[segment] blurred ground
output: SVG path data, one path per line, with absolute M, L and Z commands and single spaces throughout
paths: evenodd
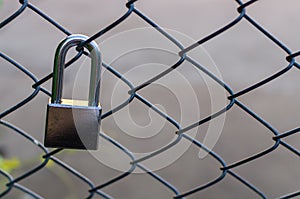
M 219 69 L 225 82 L 229 84 L 235 92 L 247 87 L 287 66 L 285 59 L 286 54 L 247 22 L 243 21 L 231 29 L 203 45 Z M 178 1 L 153 1 L 138 1 L 136 7 L 162 27 L 178 31 L 196 40 L 200 39 L 223 26 L 238 16 L 236 11 L 237 5 L 234 1 L 202 0 Z M 12 57 L 40 78 L 51 72 L 55 48 L 64 35 L 27 8 L 21 16 L 0 30 L 0 51 Z M 272 82 L 239 98 L 245 104 L 281 132 L 285 132 L 298 127 L 300 114 L 299 110 L 300 90 L 299 70 L 293 69 L 291 71 Z M 45 1 L 32 0 L 31 2 L 73 33 L 82 33 L 90 36 L 111 23 L 127 11 L 124 1 L 113 1 L 95 0 L 81 1 L 77 0 Z M 299 157 L 280 146 L 278 149 L 260 159 L 233 170 L 272 198 L 299 190 L 300 182 Z M 271 133 L 236 106 L 227 113 L 222 135 L 213 149 L 228 163 L 232 163 L 268 148 L 274 144 Z M 297 0 L 264 0 L 256 3 L 247 9 L 247 13 L 284 43 L 294 52 L 298 50 L 300 41 L 299 32 L 300 13 L 298 11 L 300 4 Z M 198 148 L 192 146 L 175 163 L 156 172 L 169 181 L 182 192 L 203 184 L 219 175 L 219 164 L 209 157 L 198 159 Z M 35 174 L 20 183 L 47 198 L 84 198 L 88 187 L 67 173 L 61 168 L 54 165 Z M 146 174 L 134 174 L 103 190 L 116 198 L 144 199 L 151 198 L 171 198 L 172 194 Z M 32 82 L 25 76 L 1 58 L 0 83 L 0 113 L 30 95 Z M 41 93 L 32 102 L 4 118 L 43 142 L 45 119 L 45 109 L 49 97 Z M 28 142 L 5 127 L 0 127 L 0 145 L 7 158 L 17 157 L 25 165 L 11 174 L 16 177 L 39 162 L 40 152 Z M 66 152 L 57 156 L 98 184 L 103 183 L 121 173 L 104 165 L 85 152 Z M 259 198 L 254 193 L 231 176 L 227 176 L 223 181 L 210 188 L 192 195 L 187 198 Z M 112 117 L 103 121 L 102 130 L 118 140 L 132 151 L 153 150 L 169 142 L 170 136 L 174 132 L 174 128 L 167 124 L 163 130 L 171 134 L 161 137 L 161 143 L 156 140 L 154 144 L 143 140 L 142 144 L 134 143 L 122 134 L 122 129 L 117 128 Z M 170 95 L 161 90 L 151 87 L 140 92 L 146 97 L 165 108 L 169 114 L 179 117 L 177 101 L 170 101 Z M 196 94 L 200 109 L 201 118 L 210 114 L 208 91 L 202 79 L 196 76 L 191 79 Z M 99 44 L 112 36 L 123 31 L 149 26 L 134 14 L 122 24 L 97 40 Z M 102 83 L 101 98 L 104 111 L 109 110 L 112 93 L 112 86 L 116 80 L 105 71 Z M 148 109 L 135 101 L 131 107 L 134 122 L 144 125 L 149 122 Z M 73 85 L 78 69 L 82 63 L 83 58 L 66 73 L 64 91 L 65 97 L 72 97 Z M 18 1 L 4 1 L 0 11 L 0 20 L 2 21 L 20 6 Z M 118 70 L 124 74 L 134 66 L 134 59 L 114 66 Z M 284 140 L 299 150 L 300 135 L 298 133 Z M 198 129 L 198 139 L 202 141 L 207 125 Z M 15 191 L 4 198 L 25 198 L 19 193 Z M 141 73 L 131 77 L 133 82 L 148 75 Z M 186 119 L 192 123 L 199 119 L 192 113 Z M 173 81 L 179 90 L 185 90 L 180 82 Z M 188 75 L 190 66 L 179 69 Z M 50 90 L 51 81 L 44 86 Z M 115 49 L 101 49 L 106 53 Z M 103 53 L 104 60 L 111 55 Z M 127 42 L 117 44 L 121 47 Z

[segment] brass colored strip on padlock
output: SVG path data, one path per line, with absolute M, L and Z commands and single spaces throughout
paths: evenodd
M 88 101 L 84 100 L 77 100 L 65 99 L 61 99 L 61 104 L 72 106 L 81 106 L 85 107 L 89 106 L 88 103 Z M 98 107 L 101 107 L 101 105 L 99 102 Z M 49 103 L 51 103 L 51 97 L 49 100 Z

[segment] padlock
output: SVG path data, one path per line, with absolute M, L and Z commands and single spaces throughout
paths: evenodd
M 45 135 L 44 143 L 45 147 L 60 148 L 81 149 L 96 150 L 98 146 L 98 136 L 100 125 L 101 108 L 99 104 L 99 96 L 100 84 L 101 68 L 102 64 L 100 51 L 95 41 L 93 41 L 85 45 L 90 54 L 91 60 L 91 71 L 90 80 L 88 101 L 70 100 L 62 99 L 63 78 L 66 54 L 70 48 L 78 45 L 89 38 L 87 36 L 75 34 L 77 35 L 70 35 L 60 43 L 56 50 L 54 63 L 51 101 L 47 107 L 47 113 Z

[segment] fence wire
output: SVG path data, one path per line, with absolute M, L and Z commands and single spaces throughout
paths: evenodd
M 232 177 L 255 193 L 259 197 L 264 198 L 268 198 L 264 191 L 259 189 L 244 178 L 233 171 L 234 168 L 239 167 L 270 154 L 280 147 L 286 148 L 289 152 L 294 154 L 295 158 L 299 158 L 300 152 L 282 139 L 293 135 L 299 133 L 300 127 L 287 132 L 279 132 L 269 123 L 241 102 L 238 98 L 273 81 L 294 68 L 300 69 L 300 66 L 296 59 L 300 52 L 293 52 L 282 42 L 275 37 L 246 13 L 246 8 L 260 1 L 254 0 L 246 2 L 236 0 L 238 16 L 223 27 L 187 47 L 182 46 L 180 42 L 143 13 L 135 6 L 136 0 L 130 0 L 125 4 L 128 9 L 124 15 L 106 27 L 102 29 L 77 47 L 78 54 L 70 60 L 65 67 L 69 67 L 83 55 L 87 55 L 82 47 L 86 44 L 102 36 L 122 23 L 131 15 L 135 15 L 139 17 L 155 29 L 167 39 L 178 47 L 178 61 L 167 69 L 154 77 L 137 86 L 134 85 L 113 67 L 104 62 L 103 65 L 114 77 L 124 82 L 128 87 L 129 98 L 126 101 L 114 109 L 102 114 L 101 119 L 103 120 L 111 116 L 118 111 L 129 105 L 134 99 L 139 101 L 156 112 L 177 129 L 176 134 L 177 138 L 172 142 L 158 150 L 142 158 L 136 158 L 133 153 L 116 140 L 101 132 L 98 134 L 101 138 L 106 140 L 132 160 L 127 164 L 131 166 L 128 171 L 102 184 L 95 184 L 89 179 L 69 165 L 54 156 L 63 151 L 63 149 L 49 150 L 43 146 L 43 144 L 26 132 L 11 123 L 7 122 L 4 118 L 10 114 L 25 106 L 37 96 L 43 93 L 51 97 L 51 93 L 47 89 L 43 88 L 43 84 L 52 78 L 52 73 L 41 79 L 36 78 L 34 74 L 12 58 L 0 51 L 1 58 L 11 64 L 11 67 L 15 67 L 28 77 L 33 81 L 33 90 L 28 97 L 24 99 L 16 105 L 11 107 L 0 114 L 0 124 L 18 134 L 35 146 L 37 150 L 41 150 L 43 154 L 43 161 L 37 166 L 19 176 L 15 177 L 0 169 L 0 175 L 9 182 L 3 185 L 6 189 L 0 194 L 0 197 L 10 194 L 12 189 L 16 189 L 25 193 L 35 198 L 44 198 L 37 193 L 19 184 L 41 170 L 45 169 L 50 160 L 89 186 L 89 190 L 86 191 L 87 198 L 92 198 L 97 195 L 107 199 L 114 198 L 103 191 L 103 188 L 110 186 L 118 186 L 117 182 L 131 175 L 136 169 L 140 169 L 144 171 L 151 177 L 171 192 L 170 198 L 184 198 L 196 193 L 212 187 L 221 182 L 228 176 Z M 248 22 L 259 31 L 264 34 L 266 38 L 270 40 L 280 49 L 286 53 L 286 61 L 289 63 L 278 72 L 262 80 L 255 84 L 236 92 L 228 84 L 217 77 L 206 68 L 188 55 L 189 52 L 203 44 L 217 37 L 238 24 L 243 20 Z M 228 105 L 219 111 L 188 126 L 183 126 L 171 117 L 157 108 L 138 92 L 164 76 L 170 73 L 185 62 L 188 62 L 196 68 L 204 73 L 213 80 L 228 93 Z M 212 150 L 209 149 L 198 140 L 188 135 L 187 131 L 205 124 L 233 108 L 237 107 L 263 125 L 270 133 L 269 138 L 275 142 L 272 146 L 258 153 L 236 162 L 228 164 L 222 157 Z M 183 140 L 190 142 L 195 146 L 203 149 L 213 158 L 219 163 L 220 175 L 216 178 L 203 184 L 197 185 L 193 189 L 181 192 L 170 182 L 144 166 L 143 162 L 163 153 Z M 66 35 L 73 34 L 27 0 L 20 0 L 20 6 L 18 10 L 1 22 L 0 28 L 6 27 L 9 28 L 10 23 L 22 15 L 26 9 L 34 12 L 43 19 L 49 22 L 53 28 L 57 29 Z M 278 198 L 285 199 L 300 196 L 300 190 L 293 193 L 285 194 Z

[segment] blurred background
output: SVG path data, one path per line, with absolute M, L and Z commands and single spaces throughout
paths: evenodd
M 200 63 L 213 64 L 217 67 L 224 81 L 236 92 L 248 87 L 287 66 L 286 53 L 244 19 L 229 30 L 202 45 L 205 50 L 199 47 L 199 53 L 207 52 L 205 61 L 197 59 Z M 161 26 L 177 36 L 187 46 L 213 32 L 238 17 L 237 2 L 213 0 L 165 1 L 152 0 L 135 2 L 136 8 Z M 8 25 L 0 29 L 0 51 L 12 58 L 25 67 L 40 79 L 52 72 L 55 49 L 65 35 L 28 8 L 21 15 Z M 300 82 L 298 69 L 292 67 L 290 71 L 273 81 L 239 98 L 239 100 L 265 120 L 281 133 L 298 128 L 300 115 L 299 95 Z M 71 32 L 84 34 L 90 36 L 110 24 L 127 11 L 124 1 L 87 0 L 83 1 L 76 0 L 44 1 L 31 0 L 30 2 Z M 299 157 L 280 145 L 276 150 L 261 158 L 232 170 L 262 191 L 270 198 L 276 198 L 299 190 L 300 184 Z M 271 132 L 235 105 L 227 112 L 222 132 L 213 150 L 229 164 L 233 163 L 271 147 L 274 143 Z M 165 87 L 150 86 L 138 92 L 178 121 L 182 120 L 183 128 L 211 114 L 211 101 L 209 91 L 201 75 L 195 75 L 195 68 L 187 64 L 177 70 L 187 78 L 194 92 L 199 112 L 182 115 L 180 101 L 172 94 L 181 93 L 187 96 L 187 90 L 180 81 L 170 78 L 165 85 L 172 84 L 177 90 L 169 90 Z M 299 51 L 300 41 L 299 32 L 300 16 L 299 10 L 300 2 L 295 0 L 263 0 L 255 3 L 247 8 L 247 13 L 255 20 L 294 52 Z M 139 28 L 148 28 L 148 24 L 133 13 L 128 19 L 96 40 L 102 52 L 103 60 L 130 79 L 135 86 L 162 71 L 163 67 L 146 71 L 133 69 L 145 59 L 147 64 L 159 59 L 169 67 L 179 58 L 174 56 L 167 60 L 159 53 L 149 59 L 137 53 L 132 57 L 117 59 L 116 51 L 126 47 L 128 41 L 109 45 L 116 35 Z M 198 158 L 199 148 L 192 145 L 171 164 L 154 172 L 173 184 L 182 193 L 206 183 L 220 175 L 220 164 L 209 156 Z M 74 199 L 87 197 L 89 187 L 62 168 L 50 162 L 46 167 L 20 183 L 45 198 L 63 198 Z M 0 168 L 16 177 L 41 163 L 43 152 L 21 136 L 4 126 L 0 126 Z M 102 190 L 115 198 L 145 199 L 149 198 L 172 198 L 174 194 L 146 174 L 132 174 Z M 18 103 L 32 93 L 32 80 L 4 60 L 0 58 L 0 93 L 0 113 Z M 101 124 L 102 131 L 116 140 L 133 152 L 153 151 L 169 143 L 173 139 L 176 128 L 165 122 L 159 132 L 159 137 L 148 139 L 138 139 L 125 134 L 113 117 L 107 117 Z M 32 101 L 2 119 L 15 125 L 43 143 L 46 108 L 49 97 L 41 92 Z M 93 181 L 95 185 L 99 185 L 122 173 L 100 161 L 91 154 L 85 151 L 65 150 L 55 156 Z M 260 198 L 255 193 L 234 178 L 228 175 L 220 182 L 209 188 L 191 195 L 186 198 Z M 65 73 L 64 86 L 64 98 L 80 97 L 85 98 L 87 90 L 84 86 L 74 92 L 75 84 L 88 85 L 88 69 L 82 65 L 88 64 L 83 56 Z M 150 111 L 148 107 L 135 100 L 128 107 L 131 118 L 123 118 L 125 123 L 133 122 L 141 126 L 153 125 L 162 120 L 160 116 Z M 101 103 L 104 113 L 112 108 L 115 86 L 119 81 L 107 71 L 103 69 L 101 93 Z M 1 0 L 0 21 L 4 20 L 20 7 L 20 3 L 16 1 Z M 129 161 L 124 154 L 115 152 L 114 148 L 100 139 L 100 153 L 113 159 Z M 299 151 L 300 134 L 298 133 L 283 139 Z M 26 199 L 31 197 L 13 188 L 4 198 Z M 128 88 L 121 84 L 116 104 L 125 101 Z M 202 142 L 209 124 L 205 124 L 198 128 L 196 138 Z M 0 176 L 0 189 L 4 191 L 7 180 Z M 141 133 L 146 136 L 152 131 L 148 127 L 143 133 L 132 128 L 134 134 Z M 51 80 L 42 85 L 51 91 Z M 156 40 L 145 35 L 145 41 Z M 170 51 L 176 52 L 175 48 L 171 44 Z M 74 55 L 72 50 L 67 57 Z M 128 42 L 140 42 L 133 39 Z M 171 42 L 166 40 L 166 47 Z

